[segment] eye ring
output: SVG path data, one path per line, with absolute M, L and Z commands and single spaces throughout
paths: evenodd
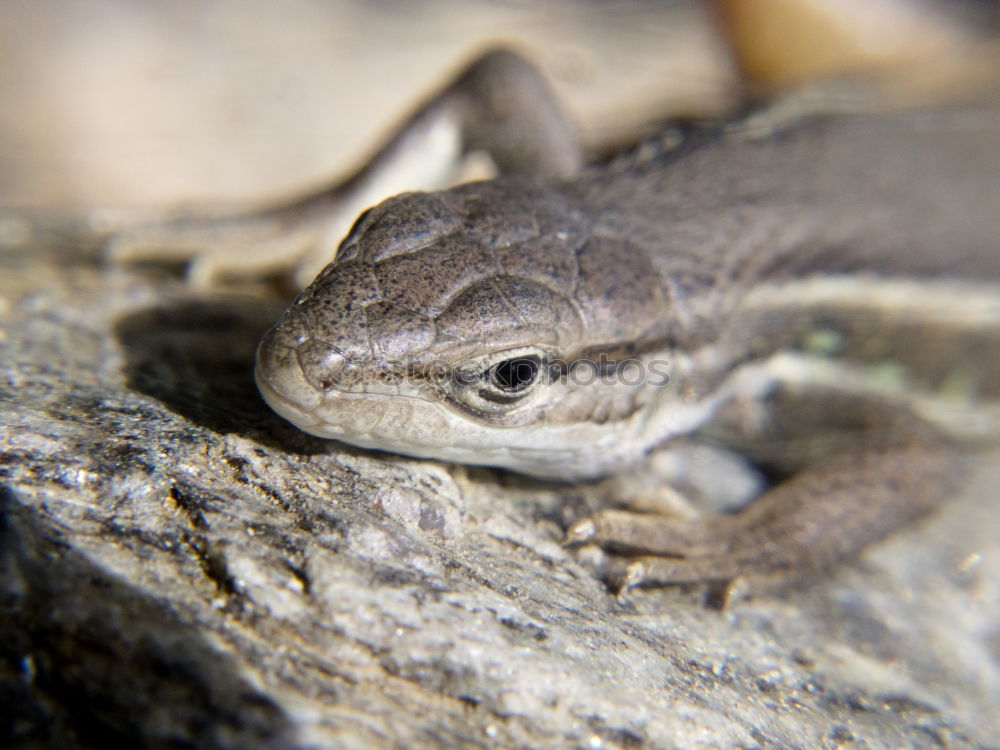
M 550 362 L 557 353 L 539 346 L 522 346 L 492 353 L 457 363 L 452 368 L 452 376 L 437 393 L 456 409 L 480 421 L 498 424 L 526 424 L 538 414 L 539 400 L 550 378 Z

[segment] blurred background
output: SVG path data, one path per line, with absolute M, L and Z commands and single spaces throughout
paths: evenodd
M 547 2 L 294 0 L 278 3 L 261 0 L 106 0 L 102 2 L 5 0 L 0 8 L 0 205 L 10 208 L 100 208 L 123 211 L 205 204 L 262 203 L 326 183 L 356 165 L 409 109 L 485 46 L 501 42 L 520 50 L 546 70 L 592 148 L 605 150 L 633 138 L 667 116 L 722 113 L 740 100 L 740 67 L 761 87 L 783 86 L 832 71 L 948 56 L 993 28 L 1000 4 L 994 0 L 772 0 L 703 2 L 698 0 L 552 0 Z

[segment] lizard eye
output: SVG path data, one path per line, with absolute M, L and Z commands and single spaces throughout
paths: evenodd
M 534 346 L 494 353 L 464 364 L 452 379 L 448 397 L 453 404 L 483 418 L 500 417 L 525 408 L 537 400 L 532 397 L 542 392 L 541 387 L 546 381 L 548 354 Z
M 532 355 L 503 360 L 492 367 L 489 371 L 489 382 L 496 389 L 510 395 L 516 394 L 531 386 L 539 375 L 540 361 L 537 356 Z

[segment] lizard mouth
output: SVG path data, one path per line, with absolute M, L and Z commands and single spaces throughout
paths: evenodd
M 294 349 L 277 342 L 272 330 L 263 339 L 257 349 L 254 375 L 258 389 L 265 402 L 282 417 L 304 430 L 315 434 L 321 424 L 314 414 L 321 401 L 321 394 L 308 382 L 295 362 Z
M 259 390 L 265 401 L 283 417 L 302 429 L 312 433 L 339 437 L 350 433 L 349 418 L 358 409 L 352 402 L 369 394 L 347 392 L 334 387 L 326 389 L 320 387 L 308 377 L 301 361 L 302 342 L 294 335 L 298 329 L 289 325 L 286 319 L 265 334 L 256 350 L 255 379 Z M 342 419 L 334 420 L 345 424 L 331 424 L 330 413 L 332 407 Z
M 279 415 L 304 431 L 320 437 L 336 439 L 365 447 L 420 454 L 420 444 L 447 441 L 452 432 L 448 424 L 437 414 L 439 410 L 425 399 L 414 394 L 382 393 L 365 390 L 353 392 L 334 388 L 324 391 L 317 388 L 307 377 L 299 361 L 296 348 L 289 343 L 282 330 L 276 327 L 267 333 L 258 347 L 256 355 L 255 378 L 258 389 L 265 402 Z M 419 439 L 408 440 L 407 436 L 414 430 L 422 434 Z
M 385 397 L 373 394 L 330 392 L 322 395 L 303 377 L 299 368 L 291 367 L 276 372 L 268 367 L 259 350 L 255 371 L 255 380 L 259 391 L 265 402 L 277 413 L 303 431 L 320 437 L 338 439 L 353 443 L 372 442 L 371 428 L 379 421 L 376 417 L 384 410 Z M 375 447 L 384 447 L 376 440 Z

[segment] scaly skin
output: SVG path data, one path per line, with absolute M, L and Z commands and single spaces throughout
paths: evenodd
M 501 466 L 544 477 L 579 479 L 617 472 L 677 436 L 705 434 L 732 444 L 787 479 L 710 534 L 711 542 L 693 550 L 648 542 L 649 530 L 669 540 L 677 522 L 646 518 L 623 524 L 591 518 L 571 529 L 571 539 L 660 555 L 634 564 L 627 582 L 700 580 L 813 567 L 849 553 L 956 492 L 958 473 L 948 447 L 968 435 L 973 414 L 987 425 L 977 436 L 995 438 L 1000 356 L 1000 203 L 992 186 L 1000 169 L 999 108 L 990 102 L 918 112 L 844 113 L 769 122 L 762 114 L 735 126 L 693 132 L 674 148 L 648 147 L 567 181 L 507 177 L 435 193 L 407 193 L 378 205 L 359 220 L 331 265 L 303 292 L 259 347 L 256 378 L 271 407 L 309 432 L 363 446 L 453 461 Z M 627 359 L 643 379 L 615 371 Z

